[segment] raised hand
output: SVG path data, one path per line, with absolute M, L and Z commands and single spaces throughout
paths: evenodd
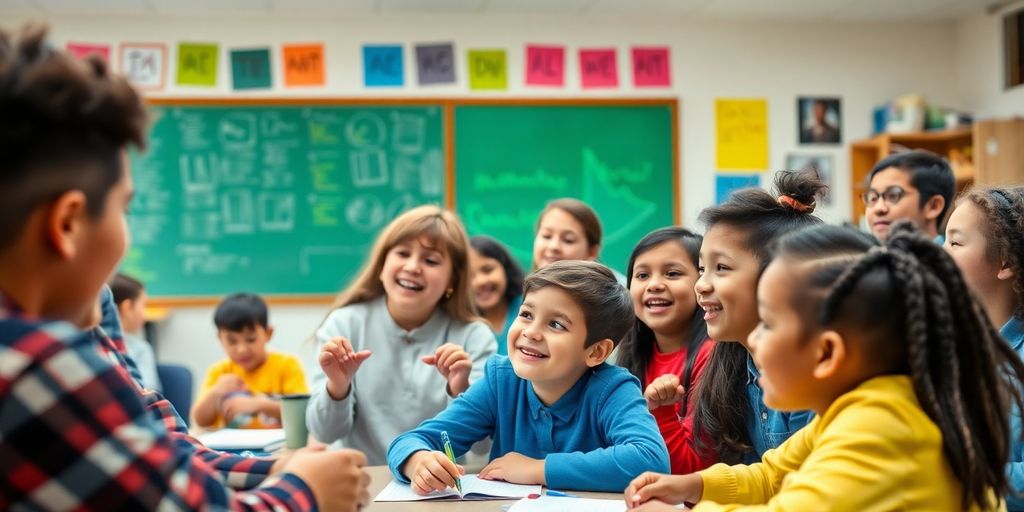
M 421 359 L 424 363 L 435 366 L 440 374 L 448 381 L 448 395 L 455 397 L 469 388 L 469 374 L 472 367 L 472 361 L 469 355 L 461 346 L 451 343 L 446 343 L 438 348 L 433 355 L 423 356 Z
M 653 410 L 663 406 L 673 404 L 681 401 L 685 395 L 685 390 L 681 383 L 678 375 L 672 374 L 666 374 L 657 378 L 649 384 L 644 392 L 644 398 L 646 399 L 649 410 Z
M 346 398 L 349 393 L 352 380 L 360 365 L 371 356 L 371 351 L 367 350 L 356 352 L 347 338 L 342 336 L 336 336 L 324 344 L 317 360 L 327 379 L 327 390 L 332 399 L 339 400 Z

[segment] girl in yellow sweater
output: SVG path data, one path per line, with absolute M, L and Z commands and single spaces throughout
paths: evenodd
M 970 293 L 957 267 L 938 245 L 915 232 L 908 222 L 894 225 L 885 247 L 879 247 L 860 233 L 834 226 L 815 226 L 782 237 L 758 285 L 758 309 L 761 322 L 748 340 L 761 375 L 765 404 L 779 410 L 812 409 L 818 417 L 780 446 L 765 453 L 760 464 L 728 466 L 722 463 L 689 475 L 643 474 L 632 482 L 624 494 L 631 511 L 676 510 L 670 504 L 697 503 L 693 510 L 1001 510 L 1008 485 L 1005 471 L 1011 434 L 1008 427 L 1011 402 L 1020 405 L 1024 365 L 1002 340 Z

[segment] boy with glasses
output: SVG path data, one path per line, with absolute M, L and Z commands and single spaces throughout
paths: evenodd
M 887 237 L 890 225 L 897 220 L 906 219 L 911 220 L 921 232 L 938 240 L 941 225 L 949 206 L 952 202 L 955 188 L 955 179 L 950 165 L 939 155 L 923 150 L 916 150 L 892 155 L 877 163 L 868 175 L 868 189 L 862 197 L 866 207 L 866 216 L 870 230 L 878 239 L 883 240 Z

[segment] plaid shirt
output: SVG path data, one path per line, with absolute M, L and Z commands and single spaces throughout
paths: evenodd
M 130 376 L 131 364 L 122 356 L 116 342 L 98 329 L 86 334 L 63 322 L 47 323 L 21 317 L 16 308 L 0 294 L 0 475 L 0 509 L 16 508 L 62 510 L 163 509 L 316 510 L 315 498 L 307 485 L 294 474 L 264 480 L 272 461 L 232 456 L 209 450 L 187 435 L 186 427 L 165 399 L 155 392 L 143 392 Z M 262 481 L 261 486 L 238 492 L 230 487 L 248 488 Z

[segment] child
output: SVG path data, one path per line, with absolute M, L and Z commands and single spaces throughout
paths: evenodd
M 656 419 L 669 451 L 673 473 L 687 473 L 708 467 L 715 461 L 713 454 L 698 453 L 693 445 L 692 422 L 688 418 L 692 408 L 692 391 L 710 354 L 713 345 L 708 338 L 702 310 L 697 307 L 694 285 L 698 277 L 699 253 L 702 237 L 683 228 L 669 227 L 651 232 L 638 242 L 628 261 L 627 285 L 631 293 L 636 319 L 617 351 L 617 364 L 627 369 L 643 383 L 648 407 Z
M 387 446 L 396 436 L 444 409 L 451 399 L 463 393 L 483 372 L 483 362 L 495 352 L 494 335 L 484 323 L 476 320 L 467 276 L 467 238 L 462 224 L 454 214 L 431 204 L 409 210 L 392 221 L 376 240 L 366 265 L 350 287 L 340 294 L 316 335 L 320 345 L 319 360 L 321 371 L 314 377 L 312 397 L 306 414 L 310 433 L 323 442 L 341 441 L 345 447 L 357 447 L 366 452 L 371 465 L 384 465 Z
M 670 468 L 665 445 L 640 393 L 639 382 L 625 370 L 604 362 L 634 320 L 630 298 L 607 267 L 593 262 L 565 261 L 550 264 L 528 276 L 524 285 L 524 302 L 507 338 L 509 357 L 492 357 L 486 364 L 485 377 L 438 415 L 394 440 L 388 451 L 388 464 L 396 480 L 410 484 L 419 495 L 453 486 L 463 470 L 442 453 L 441 433 L 447 430 L 456 456 L 465 453 L 473 442 L 492 437 L 491 462 L 479 472 L 480 478 L 527 484 L 542 484 L 552 488 L 618 492 L 638 473 L 658 467 L 662 472 Z
M 523 273 L 518 264 L 500 243 L 488 236 L 475 236 L 470 238 L 469 264 L 472 290 L 474 294 L 476 304 L 489 324 L 497 339 L 497 354 L 507 355 L 505 342 L 509 328 L 517 316 L 522 300 L 522 291 Z
M 279 402 L 268 397 L 268 395 L 303 394 L 308 392 L 304 374 L 297 358 L 286 354 L 268 352 L 266 348 L 274 329 L 268 325 L 267 305 L 259 296 L 247 293 L 236 293 L 224 299 L 215 310 L 214 318 L 219 340 L 228 358 L 211 366 L 208 370 L 199 399 L 191 411 L 199 427 L 264 428 L 280 428 L 281 411 Z
M 145 317 L 146 293 L 141 282 L 127 275 L 118 273 L 110 280 L 109 284 L 121 321 L 121 325 L 124 332 L 124 341 L 128 354 L 134 361 L 141 375 L 141 382 L 144 387 L 158 391 L 162 389 L 157 372 L 155 356 L 151 344 L 140 336 L 145 323 Z
M 701 275 L 695 286 L 699 304 L 705 312 L 709 335 L 717 342 L 704 373 L 707 377 L 698 381 L 694 413 L 694 438 L 698 450 L 711 449 L 720 461 L 731 463 L 756 461 L 766 451 L 777 446 L 811 420 L 812 412 L 777 412 L 765 406 L 758 381 L 759 373 L 744 342 L 759 322 L 755 297 L 759 275 L 766 265 L 766 247 L 781 235 L 800 227 L 821 222 L 812 213 L 818 196 L 826 189 L 813 169 L 798 171 L 780 171 L 775 178 L 776 195 L 755 187 L 735 192 L 724 204 L 704 209 L 699 218 L 707 227 L 701 247 Z M 703 446 L 710 439 L 711 446 Z
M 139 96 L 124 79 L 110 74 L 101 59 L 76 60 L 45 39 L 45 27 L 28 27 L 15 39 L 0 29 L 0 110 L 4 128 L 0 130 L 0 256 L 0 367 L 3 371 L 0 399 L 0 460 L 0 508 L 9 509 L 298 509 L 335 508 L 353 511 L 368 501 L 364 460 L 358 452 L 321 453 L 303 449 L 276 463 L 266 459 L 230 460 L 236 472 L 221 464 L 229 459 L 191 443 L 145 403 L 118 350 L 95 329 L 85 332 L 76 327 L 96 325 L 98 311 L 114 310 L 105 292 L 101 309 L 96 307 L 101 288 L 126 250 L 125 215 L 133 189 L 124 149 L 144 146 L 145 109 Z M 247 484 L 248 490 L 235 492 L 227 484 Z M 262 481 L 267 472 L 277 472 L 280 479 Z M 265 469 L 254 481 L 254 466 Z
M 576 260 L 597 261 L 602 241 L 602 226 L 596 213 L 588 204 L 573 198 L 561 198 L 549 202 L 542 211 L 538 218 L 533 249 L 533 270 L 538 269 L 555 261 L 566 260 Z M 619 283 L 625 285 L 626 277 L 612 269 Z
M 946 229 L 945 247 L 963 274 L 965 281 L 985 310 L 993 326 L 1001 326 L 1000 333 L 1018 355 L 1024 358 L 1024 250 L 1024 187 L 1010 188 L 998 187 L 971 191 L 961 198 L 950 216 Z M 1011 488 L 1017 491 L 1024 491 L 1024 444 L 1020 438 L 1024 428 L 1021 423 L 1020 412 L 1011 415 L 1011 431 L 1012 437 L 1008 475 Z M 1024 510 L 1024 497 L 1009 493 L 1006 497 L 1008 510 Z
M 893 226 L 885 247 L 873 247 L 861 234 L 839 227 L 819 227 L 795 232 L 780 240 L 777 255 L 765 271 L 758 287 L 758 306 L 762 320 L 750 339 L 769 406 L 784 410 L 813 409 L 819 416 L 776 450 L 767 451 L 760 464 L 731 466 L 719 464 L 701 472 L 684 476 L 642 475 L 625 491 L 629 505 L 645 511 L 676 509 L 663 503 L 700 502 L 694 510 L 866 510 L 991 510 L 1002 507 L 1000 496 L 1008 490 L 1005 468 L 1009 447 L 1010 401 L 1019 406 L 1022 400 L 1018 387 L 1024 376 L 1024 365 L 991 327 L 981 308 L 975 303 L 953 261 L 906 220 Z
M 863 197 L 866 209 L 866 218 L 871 231 L 879 240 L 884 240 L 892 223 L 898 220 L 905 219 L 912 221 L 920 231 L 941 242 L 940 228 L 953 199 L 955 191 L 955 179 L 951 167 L 941 156 L 924 150 L 895 153 L 883 159 L 874 166 L 867 176 L 867 190 Z

